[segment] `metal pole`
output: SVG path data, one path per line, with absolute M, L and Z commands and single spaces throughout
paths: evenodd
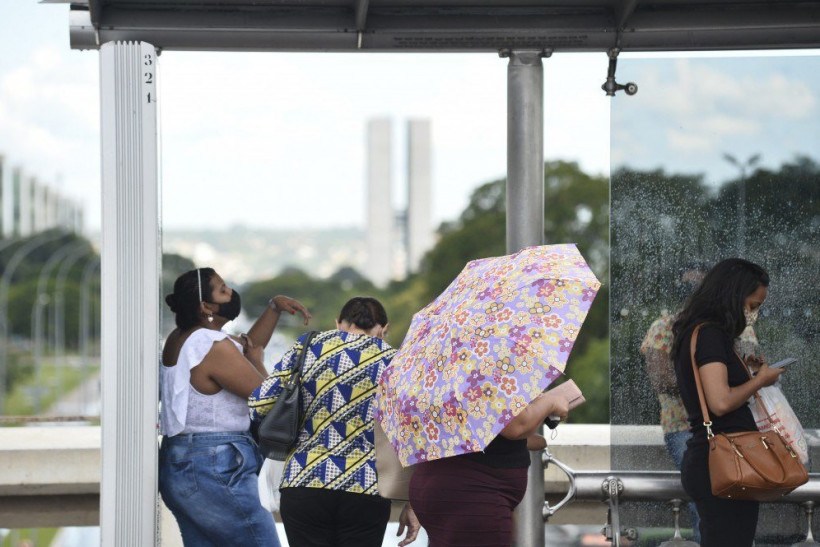
M 507 98 L 508 115 L 507 124 L 507 167 L 506 244 L 507 252 L 512 253 L 528 246 L 543 244 L 544 234 L 543 71 L 542 58 L 546 52 L 539 50 L 522 50 L 507 52 L 502 52 L 502 56 L 509 56 Z M 542 513 L 544 502 L 544 472 L 539 453 L 530 452 L 531 464 L 529 468 L 528 487 L 524 498 L 515 511 L 515 545 L 519 547 L 543 547 L 545 542 L 544 523 Z
M 54 293 L 55 293 L 54 304 L 54 319 L 55 355 L 61 386 L 65 377 L 65 372 L 67 365 L 65 346 L 65 286 L 69 272 L 74 265 L 78 260 L 92 251 L 89 245 L 84 245 L 80 247 L 64 260 L 59 269 L 56 278 Z
M 90 315 L 91 311 L 90 300 L 90 285 L 94 279 L 91 274 L 100 266 L 100 257 L 95 255 L 89 261 L 84 268 L 82 276 L 82 284 L 80 298 L 79 339 L 79 344 L 81 360 L 81 377 L 87 378 L 88 370 L 89 346 L 90 326 L 91 320 Z M 83 403 L 87 407 L 89 397 L 86 388 L 88 382 L 83 382 Z
M 102 189 L 102 347 L 101 358 L 102 380 L 102 465 L 100 497 L 101 545 L 114 547 L 155 544 L 157 527 L 157 438 L 160 278 L 159 181 L 157 109 L 157 51 L 152 45 L 142 42 L 107 42 L 100 47 Z
M 19 242 L 20 240 L 19 238 L 12 236 L 13 237 L 1 239 L 0 242 L 0 252 L 4 251 L 7 248 Z
M 81 241 L 61 247 L 51 255 L 42 268 L 38 277 L 37 289 L 32 314 L 32 325 L 33 357 L 37 381 L 35 389 L 34 408 L 36 415 L 41 412 L 42 389 L 44 384 L 43 375 L 43 366 L 44 324 L 43 315 L 45 306 L 51 301 L 47 295 L 48 287 L 48 279 L 56 265 L 76 249 L 86 245 L 85 241 Z
M 749 157 L 745 162 L 742 162 L 732 155 L 724 152 L 723 158 L 728 162 L 739 169 L 740 179 L 738 183 L 738 198 L 736 210 L 737 222 L 736 221 L 737 231 L 737 248 L 738 256 L 744 257 L 746 250 L 746 186 L 748 169 L 752 168 L 758 163 L 761 158 L 760 153 Z

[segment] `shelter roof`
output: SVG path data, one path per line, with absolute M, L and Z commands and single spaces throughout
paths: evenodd
M 623 51 L 680 51 L 741 49 L 820 48 L 820 1 L 686 0 L 79 0 L 71 3 L 71 46 L 76 49 L 96 48 L 101 43 L 113 40 L 142 40 L 167 50 L 451 52 L 494 51 L 511 48 L 562 51 L 605 51 L 617 46 Z

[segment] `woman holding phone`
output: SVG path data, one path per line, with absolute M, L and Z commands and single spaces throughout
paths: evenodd
M 672 351 L 681 398 L 687 411 L 692 434 L 683 457 L 681 476 L 683 488 L 695 503 L 700 519 L 701 546 L 706 547 L 748 547 L 753 545 L 758 515 L 759 502 L 718 498 L 712 494 L 708 463 L 707 433 L 697 391 L 690 353 L 690 345 L 694 330 L 699 327 L 694 358 L 702 384 L 706 404 L 712 420 L 711 430 L 716 434 L 758 430 L 747 401 L 761 388 L 775 383 L 785 369 L 770 367 L 761 360 L 755 376 L 750 377 L 745 363 L 734 349 L 735 340 L 754 319 L 768 295 L 769 276 L 763 268 L 751 262 L 736 258 L 722 261 L 710 270 L 688 300 L 673 325 L 674 341 Z

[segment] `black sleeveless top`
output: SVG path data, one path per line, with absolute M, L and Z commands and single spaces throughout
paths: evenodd
M 734 350 L 732 338 L 715 325 L 704 325 L 699 331 L 695 356 L 695 362 L 698 367 L 708 363 L 719 362 L 724 364 L 727 369 L 729 387 L 735 387 L 743 384 L 750 379 L 744 365 Z M 691 331 L 685 337 L 675 358 L 675 370 L 682 399 L 687 412 L 694 442 L 706 442 L 706 433 L 690 358 Z M 718 416 L 710 412 L 713 433 L 725 432 L 756 431 L 756 426 L 752 413 L 748 405 L 744 405 L 722 416 Z
M 482 464 L 495 468 L 527 468 L 530 464 L 530 457 L 526 445 L 526 439 L 518 440 L 510 440 L 499 434 L 490 443 L 483 452 L 478 452 L 466 454 L 458 457 L 463 457 Z

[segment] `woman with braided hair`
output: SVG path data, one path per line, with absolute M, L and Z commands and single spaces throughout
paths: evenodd
M 166 297 L 166 302 L 175 315 L 176 327 L 165 340 L 160 371 L 161 410 L 160 427 L 163 436 L 159 456 L 159 490 L 163 500 L 177 520 L 185 546 L 244 545 L 278 547 L 279 543 L 272 515 L 260 505 L 256 476 L 263 460 L 249 432 L 250 422 L 247 411 L 247 396 L 262 383 L 267 373 L 263 365 L 262 349 L 267 345 L 282 313 L 302 313 L 306 324 L 311 315 L 299 302 L 285 296 L 275 296 L 245 336 L 236 339 L 221 331 L 223 326 L 240 315 L 241 303 L 239 292 L 227 285 L 212 268 L 199 268 L 182 274 L 174 283 L 174 292 Z

